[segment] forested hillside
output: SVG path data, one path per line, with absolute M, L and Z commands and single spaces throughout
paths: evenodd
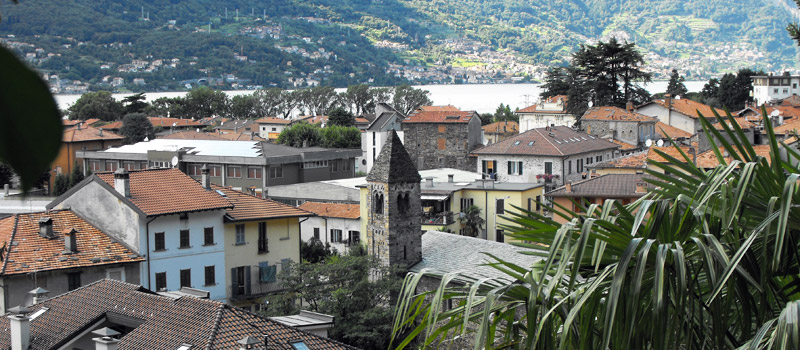
M 746 66 L 771 71 L 796 67 L 796 50 L 783 29 L 792 20 L 790 0 L 652 0 L 582 0 L 561 1 L 539 0 L 283 0 L 232 0 L 228 1 L 194 0 L 147 1 L 77 0 L 73 1 L 21 1 L 17 6 L 9 2 L 0 2 L 0 35 L 5 43 L 45 72 L 57 74 L 60 82 L 77 81 L 92 88 L 107 86 L 136 90 L 178 89 L 197 84 L 211 84 L 226 88 L 253 86 L 305 86 L 317 84 L 339 86 L 357 83 L 384 85 L 407 81 L 414 83 L 461 81 L 467 70 L 477 71 L 470 81 L 503 80 L 515 75 L 537 80 L 544 65 L 562 64 L 580 44 L 614 37 L 638 43 L 657 76 L 660 69 L 682 68 L 689 78 L 701 78 Z

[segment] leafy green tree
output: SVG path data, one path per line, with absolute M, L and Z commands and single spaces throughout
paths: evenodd
M 332 110 L 328 113 L 328 125 L 344 126 L 346 127 L 355 125 L 355 116 L 351 113 L 340 107 Z
M 547 70 L 544 83 L 541 88 L 541 97 L 545 99 L 554 96 L 563 95 L 567 95 L 570 89 L 571 85 L 568 80 L 568 69 L 565 67 L 552 67 Z
M 367 84 L 350 85 L 345 92 L 343 92 L 341 97 L 344 104 L 350 112 L 356 115 L 362 115 L 374 110 L 376 104 L 374 99 L 375 95 L 370 91 L 371 89 Z
M 494 120 L 494 114 L 488 113 L 483 113 L 479 115 L 481 122 L 482 127 L 484 125 L 491 124 Z
M 124 114 L 137 113 L 144 113 L 146 108 L 150 105 L 146 101 L 145 93 L 137 93 L 123 98 L 122 103 L 124 107 Z
M 329 125 L 321 129 L 321 146 L 329 148 L 361 148 L 361 132 L 357 127 L 350 126 Z
M 302 261 L 314 264 L 323 262 L 329 258 L 338 255 L 336 249 L 331 247 L 329 243 L 323 243 L 318 239 L 313 236 L 310 240 L 301 242 L 301 257 Z
M 472 205 L 467 208 L 463 216 L 459 220 L 463 227 L 463 235 L 473 237 L 478 237 L 482 231 L 485 223 L 484 217 L 481 217 L 481 210 L 479 206 Z
M 753 89 L 751 76 L 756 75 L 764 75 L 764 71 L 754 71 L 750 69 L 740 69 L 737 74 L 727 73 L 720 79 L 718 88 L 715 96 L 719 103 L 718 107 L 728 108 L 732 110 L 738 110 L 744 108 L 745 104 L 754 101 L 750 94 Z
M 214 90 L 208 87 L 201 87 L 189 91 L 184 99 L 184 111 L 185 117 L 200 119 L 215 116 L 230 116 L 230 102 L 227 96 L 224 92 L 218 90 Z
M 155 138 L 155 134 L 153 126 L 144 114 L 138 113 L 126 115 L 123 120 L 123 125 L 119 131 L 120 135 L 125 137 L 124 143 L 131 144 L 142 141 L 146 138 L 153 140 Z
M 510 105 L 505 105 L 501 103 L 496 110 L 494 117 L 494 121 L 512 121 L 519 122 L 519 117 L 510 110 Z
M 258 97 L 254 95 L 238 95 L 232 97 L 230 101 L 230 116 L 237 119 L 257 119 L 268 116 L 263 109 Z
M 400 289 L 402 281 L 396 269 L 385 267 L 374 258 L 363 254 L 361 249 L 353 249 L 350 254 L 330 257 L 323 262 L 316 264 L 306 262 L 290 264 L 289 268 L 282 270 L 278 276 L 285 288 L 284 293 L 268 297 L 270 308 L 266 314 L 297 310 L 297 305 L 306 310 L 333 315 L 336 321 L 329 333 L 330 338 L 363 349 L 386 349 L 389 344 L 389 336 L 392 330 L 393 301 L 391 297 L 394 292 Z
M 175 97 L 171 98 L 167 97 L 162 97 L 152 101 L 154 102 L 145 108 L 145 114 L 150 117 L 162 117 L 185 118 L 190 118 L 186 105 L 186 100 L 182 97 Z
M 284 119 L 288 119 L 297 104 L 296 95 L 289 91 L 276 88 L 269 89 L 263 89 L 257 90 L 254 94 L 258 101 L 259 107 L 262 111 L 262 115 L 268 117 L 281 117 Z
M 277 143 L 295 147 L 311 147 L 318 146 L 322 143 L 321 129 L 319 125 L 306 123 L 307 122 L 300 122 L 286 128 L 278 135 Z
M 62 174 L 58 174 L 55 178 L 54 182 L 52 195 L 59 196 L 69 190 L 70 186 L 69 185 L 69 176 Z
M 79 183 L 85 178 L 81 166 L 79 166 L 77 161 L 75 161 L 73 165 L 72 170 L 69 176 L 69 188 L 73 187 Z
M 408 85 L 400 85 L 395 87 L 392 102 L 394 108 L 402 114 L 407 115 L 423 106 L 433 104 L 432 100 L 428 97 L 430 91 L 414 88 Z
M 680 75 L 676 69 L 673 69 L 671 73 L 667 88 L 666 93 L 672 96 L 683 96 L 685 97 L 688 92 L 688 90 L 684 84 L 685 78 Z
M 591 204 L 579 214 L 565 207 L 548 208 L 567 221 L 563 225 L 546 216 L 518 208 L 506 217 L 514 223 L 503 228 L 523 253 L 544 257 L 532 266 L 521 266 L 489 257 L 490 265 L 506 276 L 504 280 L 481 281 L 473 285 L 446 285 L 435 291 L 416 293 L 419 276 L 409 276 L 398 309 L 395 331 L 410 330 L 407 341 L 419 335 L 430 348 L 455 336 L 473 338 L 477 348 L 552 349 L 700 349 L 795 349 L 800 347 L 800 325 L 795 321 L 800 308 L 800 211 L 795 208 L 800 200 L 800 152 L 777 140 L 770 122 L 766 124 L 768 156 L 756 151 L 739 127 L 731 114 L 715 119 L 724 130 L 719 131 L 705 118 L 699 118 L 718 166 L 710 170 L 697 167 L 688 154 L 675 146 L 677 158 L 654 149 L 667 163 L 652 163 L 647 171 L 652 189 L 641 199 L 626 205 L 610 199 L 601 204 Z M 455 308 L 445 311 L 437 307 L 449 301 Z M 397 333 L 394 346 L 405 337 Z M 768 119 L 765 108 L 761 117 Z
M 93 118 L 97 118 L 104 121 L 113 121 L 121 119 L 124 113 L 124 108 L 122 104 L 114 99 L 110 91 L 98 91 L 96 92 L 89 92 L 82 95 L 68 110 L 70 120 L 84 120 Z
M 333 87 L 327 86 L 318 86 L 310 88 L 297 90 L 295 90 L 298 103 L 297 107 L 305 111 L 312 115 L 325 115 L 329 113 L 329 111 L 339 105 L 339 96 L 335 91 Z

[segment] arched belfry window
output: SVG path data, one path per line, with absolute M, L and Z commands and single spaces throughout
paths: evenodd
M 401 214 L 407 214 L 410 206 L 409 199 L 409 194 L 407 193 L 399 193 L 398 196 L 397 201 L 398 209 Z
M 373 202 L 374 213 L 377 213 L 382 214 L 383 212 L 384 197 L 382 193 L 375 192 L 373 199 L 374 203 Z

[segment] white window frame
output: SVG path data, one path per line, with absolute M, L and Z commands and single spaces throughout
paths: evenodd
M 246 244 L 245 234 L 246 228 L 245 229 L 245 224 L 236 224 L 234 225 L 235 229 L 235 245 L 242 245 Z

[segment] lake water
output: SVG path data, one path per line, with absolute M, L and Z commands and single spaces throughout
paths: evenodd
M 435 105 L 444 105 L 451 104 L 462 110 L 474 110 L 480 113 L 494 113 L 499 104 L 508 104 L 512 110 L 526 107 L 533 104 L 538 100 L 541 89 L 541 84 L 464 84 L 462 85 L 422 85 L 414 87 L 428 90 Z M 60 108 L 67 110 L 81 95 L 56 95 L 56 100 Z M 145 94 L 147 101 L 151 101 L 163 97 L 173 97 L 184 96 L 187 92 L 154 92 Z M 668 81 L 657 81 L 644 85 L 650 93 L 656 93 L 665 92 Z M 688 81 L 684 83 L 690 92 L 699 92 L 706 82 L 702 81 Z M 249 90 L 239 90 L 235 91 L 224 91 L 229 97 L 233 96 L 254 93 Z M 115 98 L 119 100 L 132 94 L 113 94 Z M 340 92 L 346 89 L 336 89 Z

